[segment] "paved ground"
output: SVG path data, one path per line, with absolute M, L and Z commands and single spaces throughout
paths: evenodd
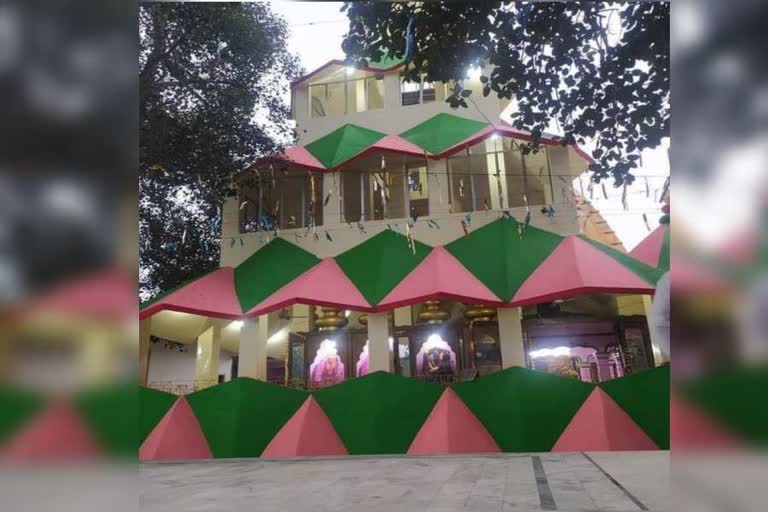
M 273 461 L 257 460 L 208 461 L 193 463 L 153 463 L 140 465 L 141 488 L 140 510 L 146 512 L 248 511 L 311 512 L 453 512 L 457 511 L 500 512 L 559 510 L 567 512 L 586 511 L 660 511 L 669 509 L 669 452 L 615 452 L 580 454 L 508 454 L 488 456 L 402 457 L 353 457 L 334 459 Z

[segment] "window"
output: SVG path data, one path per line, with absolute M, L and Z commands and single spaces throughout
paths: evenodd
M 448 158 L 449 181 L 452 210 L 457 213 L 495 209 L 522 207 L 526 205 L 526 197 L 528 206 L 549 204 L 549 167 L 545 148 L 540 149 L 539 153 L 523 156 L 520 151 L 513 147 L 511 139 L 495 138 L 474 146 L 458 155 Z M 531 173 L 532 165 L 536 173 Z
M 359 71 L 348 77 L 344 68 L 326 77 L 326 81 L 321 83 L 313 83 L 308 86 L 309 104 L 310 114 L 312 118 L 331 116 L 338 116 L 350 113 L 379 109 L 384 108 L 384 96 L 383 75 L 368 75 Z
M 415 82 L 405 81 L 401 74 L 401 104 L 405 106 L 438 101 L 444 101 L 448 95 L 449 86 L 445 83 L 441 83 L 435 84 L 427 81 Z
M 241 180 L 239 187 L 238 203 L 240 210 L 240 232 L 271 231 L 278 228 L 283 229 L 301 228 L 313 225 L 322 225 L 322 177 L 314 174 L 314 180 L 309 173 L 300 173 L 275 176 L 274 181 L 268 171 L 262 171 L 261 174 L 255 174 Z
M 395 219 L 404 219 L 409 215 L 425 216 L 429 214 L 429 201 L 426 166 L 423 158 L 415 158 L 399 156 L 374 155 L 356 161 L 340 171 L 343 201 L 343 218 L 345 222 L 354 223 L 360 221 Z

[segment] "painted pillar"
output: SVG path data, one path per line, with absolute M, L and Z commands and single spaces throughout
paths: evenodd
M 430 217 L 449 215 L 450 203 L 450 193 L 447 166 L 447 159 L 435 160 L 430 159 L 427 164 L 429 173 L 428 177 L 429 209 Z
M 516 367 L 526 367 L 525 351 L 521 321 L 522 317 L 520 308 L 498 308 L 497 313 L 502 363 L 503 368 Z
M 221 325 L 218 321 L 213 321 L 210 327 L 197 337 L 196 368 L 196 377 L 195 377 L 197 388 L 200 389 L 216 385 L 218 381 L 221 339 Z
M 597 367 L 598 381 L 601 382 L 613 379 L 612 378 L 610 372 L 610 355 L 603 353 L 596 353 Z
M 324 202 L 323 203 L 323 225 L 327 226 L 340 224 L 342 220 L 341 216 L 342 212 L 341 195 L 340 191 L 341 187 L 341 177 L 337 171 L 332 173 L 322 173 L 322 186 Z
M 139 321 L 139 335 L 138 358 L 138 370 L 139 384 L 143 386 L 147 386 L 150 352 L 151 317 Z
M 119 356 L 117 348 L 119 340 L 115 331 L 94 327 L 86 330 L 80 339 L 79 354 L 79 381 L 85 386 L 103 384 L 113 379 L 117 374 L 117 360 Z
M 389 322 L 388 313 L 370 313 L 368 316 L 368 322 L 367 327 L 368 331 L 369 359 L 369 373 L 380 371 L 390 372 L 389 353 Z
M 249 377 L 265 381 L 267 380 L 267 350 L 268 328 L 268 315 L 263 315 L 255 319 L 245 319 L 240 332 L 238 376 Z

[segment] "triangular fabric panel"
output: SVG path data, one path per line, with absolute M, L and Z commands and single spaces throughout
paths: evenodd
M 691 404 L 713 419 L 744 442 L 756 446 L 765 446 L 768 442 L 768 408 L 757 404 L 765 404 L 765 391 L 768 387 L 768 365 L 763 362 L 748 366 L 729 368 L 707 373 L 687 381 L 680 390 L 681 395 Z
M 401 137 L 433 154 L 441 153 L 489 126 L 488 123 L 465 118 L 446 113 L 440 113 L 402 133 Z
M 305 146 L 306 150 L 329 169 L 334 168 L 342 164 L 359 153 L 367 149 L 375 143 L 386 136 L 386 134 L 351 124 L 347 124 Z
M 178 398 L 175 403 L 149 435 L 140 448 L 139 453 L 140 460 L 189 460 L 211 458 L 213 457 L 193 411 L 183 396 Z
M 669 449 L 669 427 L 670 377 L 669 363 L 655 368 L 641 371 L 616 379 L 601 382 L 599 386 L 642 428 L 660 449 Z
M 351 309 L 369 309 L 370 305 L 363 296 L 342 271 L 334 259 L 330 258 L 324 260 L 281 288 L 265 300 L 246 313 L 249 316 L 260 315 L 287 305 L 295 303 L 329 306 Z
M 693 452 L 704 451 L 716 451 L 733 450 L 742 448 L 743 442 L 721 425 L 717 421 L 683 398 L 673 393 L 671 397 L 670 410 L 670 445 L 672 450 Z
M 627 254 L 582 235 L 579 235 L 578 238 L 591 245 L 627 268 L 648 283 L 654 285 L 666 271 L 652 267 L 638 260 Z
M 408 141 L 397 135 L 387 135 L 371 146 L 377 149 L 415 156 L 425 156 L 425 150 Z
M 420 299 L 426 300 L 440 298 L 444 300 L 454 300 L 466 302 L 473 301 L 480 303 L 498 303 L 502 302 L 493 293 L 447 251 L 442 247 L 435 247 L 426 258 L 379 303 L 379 307 L 395 307 L 416 302 Z
M 506 302 L 510 300 L 525 281 L 554 250 L 563 239 L 561 236 L 530 226 L 525 227 L 513 219 L 502 218 L 471 232 L 469 236 L 461 237 L 444 247 L 496 295 Z
M 141 319 L 148 317 L 160 311 L 168 309 L 187 313 L 225 318 L 238 318 L 243 314 L 235 292 L 234 279 L 234 270 L 230 267 L 224 267 L 182 286 L 148 305 L 141 310 L 139 315 Z
M 430 253 L 431 247 L 415 240 L 415 253 L 411 250 L 408 240 L 405 236 L 390 230 L 384 230 L 360 244 L 339 255 L 335 259 L 342 270 L 360 291 L 371 306 L 377 304 Z
M 545 452 L 550 450 L 574 415 L 594 388 L 593 384 L 520 367 L 514 367 L 479 378 L 475 381 L 460 383 L 453 388 L 462 400 L 479 419 L 504 452 Z
M 139 417 L 139 395 L 136 390 L 136 385 L 131 383 L 118 383 L 106 386 L 99 386 L 79 392 L 73 402 L 80 417 L 84 420 L 107 455 L 117 457 L 135 459 L 141 443 L 137 421 Z
M 267 458 L 305 457 L 318 456 L 339 456 L 349 454 L 325 413 L 313 397 L 309 396 L 303 404 L 270 442 L 264 450 L 261 456 Z
M 143 443 L 146 438 L 155 427 L 162 419 L 174 404 L 178 397 L 173 394 L 164 392 L 146 387 L 138 386 L 139 430 L 139 443 Z
M 452 389 L 447 387 L 409 447 L 408 454 L 413 455 L 467 453 L 495 453 L 501 450 L 481 422 L 477 418 L 461 400 Z
M 308 396 L 306 392 L 270 384 L 246 377 L 240 377 L 225 383 L 195 392 L 185 397 L 192 408 L 214 456 L 218 458 L 245 457 L 259 457 L 267 445 L 304 402 Z
M 547 302 L 584 293 L 604 293 L 651 294 L 655 288 L 617 261 L 575 236 L 568 236 L 558 246 L 525 281 L 515 295 L 512 302 L 517 305 L 523 305 Z
M 325 166 L 318 160 L 303 146 L 292 146 L 294 147 L 287 148 L 281 156 L 291 163 L 300 166 L 311 169 L 324 170 Z
M 26 462 L 73 461 L 90 460 L 98 458 L 102 453 L 100 446 L 88 427 L 69 402 L 61 400 L 53 402 L 39 415 L 22 428 L 0 451 L 0 458 L 5 462 Z
M 655 450 L 659 448 L 648 436 L 606 393 L 599 388 L 595 388 L 570 422 L 553 447 L 552 452 L 613 451 Z
M 327 415 L 350 454 L 389 454 L 406 453 L 419 429 L 423 424 L 443 391 L 442 386 L 384 372 L 374 372 L 362 377 L 353 379 L 315 391 L 314 396 Z
M 38 392 L 34 392 L 29 390 L 0 385 L 0 427 L 0 444 L 10 438 L 30 420 L 36 416 L 45 407 L 46 403 L 44 396 Z
M 235 288 L 243 311 L 248 311 L 287 284 L 315 265 L 321 260 L 307 251 L 283 239 L 278 237 L 268 243 L 235 268 L 234 272 Z
M 458 142 L 450 147 L 445 149 L 437 156 L 443 158 L 447 157 L 460 151 L 465 148 L 473 146 L 492 136 L 495 132 L 495 127 L 491 125 L 487 125 L 479 131 Z
M 652 267 L 659 267 L 659 258 L 667 235 L 668 225 L 661 224 L 635 247 L 629 254 L 636 259 Z

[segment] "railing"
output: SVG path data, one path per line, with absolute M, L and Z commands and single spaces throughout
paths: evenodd
M 148 387 L 153 389 L 177 395 L 185 395 L 193 392 L 202 389 L 216 385 L 219 382 L 215 380 L 192 380 L 188 381 L 153 381 L 148 384 Z

